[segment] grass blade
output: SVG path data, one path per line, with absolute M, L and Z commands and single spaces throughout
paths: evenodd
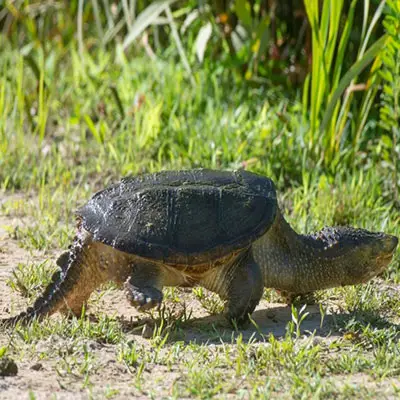
M 125 116 L 125 113 L 124 108 L 117 89 L 115 85 L 111 85 L 110 88 L 111 92 L 113 96 L 117 106 L 122 118 L 126 117 Z
M 129 7 L 127 1 L 128 0 L 122 0 L 123 10 L 126 23 L 127 26 L 129 31 L 131 30 L 132 23 L 133 23 L 130 13 Z
M 83 39 L 83 6 L 84 0 L 79 0 L 78 7 L 77 26 L 77 32 L 79 48 L 79 52 L 82 59 L 83 57 L 84 48 Z
M 103 41 L 104 35 L 104 34 L 102 26 L 100 13 L 98 4 L 97 0 L 92 0 L 92 5 L 95 19 L 96 27 L 99 36 Z
M 171 12 L 169 5 L 168 4 L 165 10 L 165 11 L 170 24 L 172 34 L 175 41 L 183 64 L 189 75 L 190 80 L 193 86 L 196 86 L 196 83 L 193 77 L 192 71 L 181 42 L 178 31 Z
M 370 37 L 372 32 L 375 27 L 376 24 L 379 20 L 382 14 L 384 7 L 386 3 L 386 0 L 382 0 L 377 9 L 370 23 L 366 34 L 364 38 L 362 35 L 363 41 L 363 42 L 359 52 L 358 58 L 363 56 L 364 53 Z
M 138 36 L 142 34 L 145 29 L 152 24 L 163 11 L 165 11 L 168 6 L 177 0 L 160 0 L 162 1 L 157 1 L 148 6 L 142 13 L 140 13 L 135 22 L 131 25 L 131 30 L 125 39 L 123 43 L 123 49 L 126 50 L 135 40 Z
M 198 58 L 201 63 L 203 62 L 205 52 L 207 44 L 211 36 L 212 30 L 212 26 L 210 22 L 207 23 L 207 24 L 200 28 L 198 35 L 196 38 L 194 46 Z

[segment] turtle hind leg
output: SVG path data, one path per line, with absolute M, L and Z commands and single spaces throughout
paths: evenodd
M 133 262 L 131 265 L 131 270 L 130 275 L 124 284 L 128 300 L 139 311 L 145 311 L 155 307 L 159 307 L 163 299 L 163 295 L 162 292 L 163 286 L 179 286 L 183 284 L 184 280 L 180 272 L 172 268 L 168 268 L 151 262 L 143 262 L 142 260 L 139 262 Z
M 139 311 L 145 311 L 160 306 L 162 301 L 163 297 L 162 291 L 152 286 L 141 286 L 136 283 L 132 283 L 132 278 L 130 277 L 125 283 L 125 287 L 128 299 L 133 306 Z
M 258 304 L 262 296 L 263 290 L 263 279 L 261 270 L 259 266 L 254 260 L 251 250 L 242 253 L 233 261 L 221 268 L 216 268 L 205 278 L 199 284 L 219 294 L 222 299 L 226 301 L 225 310 L 225 314 L 227 318 L 233 325 L 242 326 L 246 325 L 249 321 L 249 316 L 254 310 Z
M 130 268 L 130 274 L 124 285 L 125 291 L 128 299 L 133 306 L 140 311 L 145 311 L 155 307 L 160 306 L 163 298 L 162 289 L 163 285 L 162 278 L 162 273 L 160 267 L 154 263 L 138 262 L 133 262 Z

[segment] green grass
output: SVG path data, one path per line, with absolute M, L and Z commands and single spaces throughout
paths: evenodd
M 0 59 L 0 182 L 5 200 L 0 204 L 1 215 L 10 221 L 7 228 L 9 237 L 27 252 L 36 255 L 32 261 L 17 265 L 9 281 L 10 288 L 32 301 L 47 283 L 54 266 L 54 254 L 66 248 L 74 234 L 74 210 L 99 189 L 125 175 L 162 169 L 204 167 L 227 169 L 243 167 L 272 177 L 276 181 L 281 206 L 293 226 L 302 233 L 319 229 L 324 225 L 347 224 L 400 235 L 400 218 L 387 189 L 393 171 L 380 159 L 373 140 L 364 151 L 357 154 L 352 168 L 346 168 L 339 162 L 332 170 L 311 162 L 307 156 L 307 127 L 303 126 L 300 104 L 272 89 L 254 87 L 233 80 L 229 72 L 194 71 L 195 88 L 188 80 L 184 70 L 173 62 L 150 62 L 145 58 L 113 62 L 108 54 L 100 51 L 81 60 L 76 49 L 70 47 L 62 56 L 53 48 L 42 63 L 38 53 L 39 81 L 28 61 L 15 50 L 6 47 Z M 155 397 L 224 398 L 229 395 L 247 398 L 369 398 L 399 394 L 400 252 L 382 278 L 367 285 L 334 289 L 316 294 L 323 312 L 335 308 L 321 320 L 322 327 L 310 332 L 302 328 L 310 318 L 306 310 L 295 309 L 285 323 L 285 335 L 273 335 L 255 325 L 250 336 L 211 323 L 195 324 L 194 317 L 181 303 L 182 292 L 176 289 L 166 289 L 167 306 L 150 316 L 156 325 L 152 338 L 144 340 L 123 321 L 97 310 L 94 319 L 85 314 L 79 319 L 57 318 L 18 327 L 4 339 L 8 354 L 24 366 L 31 358 L 57 375 L 61 390 L 81 391 L 98 398 L 117 398 L 125 393 Z M 220 313 L 220 301 L 201 290 L 195 288 L 192 298 L 197 299 L 204 312 Z M 265 298 L 278 302 L 277 294 L 266 290 Z M 101 378 L 110 369 L 119 376 Z M 370 379 L 366 386 L 359 376 Z

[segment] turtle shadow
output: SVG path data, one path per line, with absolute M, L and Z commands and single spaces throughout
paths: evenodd
M 179 321 L 172 325 L 168 332 L 167 342 L 172 343 L 176 342 L 193 343 L 207 345 L 219 345 L 223 342 L 234 343 L 239 339 L 246 343 L 267 342 L 272 334 L 276 339 L 283 338 L 288 334 L 289 324 L 292 319 L 292 311 L 290 307 L 278 305 L 266 308 L 258 309 L 251 316 L 252 322 L 243 329 L 233 329 L 222 315 L 212 315 L 196 318 L 191 318 L 186 321 Z M 392 323 L 375 313 L 357 310 L 350 313 L 340 312 L 322 315 L 319 305 L 308 305 L 302 313 L 308 313 L 299 326 L 300 334 L 308 336 L 314 333 L 317 337 L 327 338 L 342 337 L 348 324 L 357 324 L 358 328 L 369 325 L 373 328 L 381 329 L 394 328 L 399 334 L 400 340 L 400 325 Z M 123 323 L 125 330 L 137 335 L 141 335 L 141 330 L 132 331 L 132 326 Z M 160 320 L 154 319 L 152 323 L 159 327 Z
M 292 319 L 292 312 L 290 307 L 280 306 L 274 306 L 266 309 L 259 309 L 254 312 L 251 317 L 251 323 L 243 329 L 235 329 L 228 324 L 224 317 L 220 315 L 212 315 L 191 320 L 184 324 L 176 337 L 173 335 L 170 341 L 182 340 L 187 343 L 192 342 L 199 344 L 221 344 L 221 342 L 235 342 L 239 339 L 246 343 L 253 342 L 267 342 L 271 334 L 278 339 L 286 336 L 288 329 L 288 324 Z M 323 319 L 318 306 L 311 305 L 304 310 L 309 313 L 305 319 L 301 322 L 300 327 L 301 334 L 309 334 L 315 331 L 318 336 L 329 336 L 330 330 L 326 328 L 334 322 L 335 315 L 327 315 Z M 179 339 L 179 334 L 182 335 Z M 323 322 L 321 325 L 321 318 Z

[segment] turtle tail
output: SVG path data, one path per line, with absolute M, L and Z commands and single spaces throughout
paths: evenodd
M 19 322 L 28 323 L 34 319 L 41 319 L 56 312 L 61 308 L 66 306 L 65 297 L 72 289 L 76 284 L 79 278 L 81 269 L 85 246 L 85 239 L 84 235 L 77 235 L 74 240 L 68 251 L 61 254 L 56 263 L 60 268 L 53 274 L 52 279 L 42 295 L 35 301 L 33 305 L 17 315 L 9 318 L 0 319 L 0 326 L 6 327 L 13 326 Z

